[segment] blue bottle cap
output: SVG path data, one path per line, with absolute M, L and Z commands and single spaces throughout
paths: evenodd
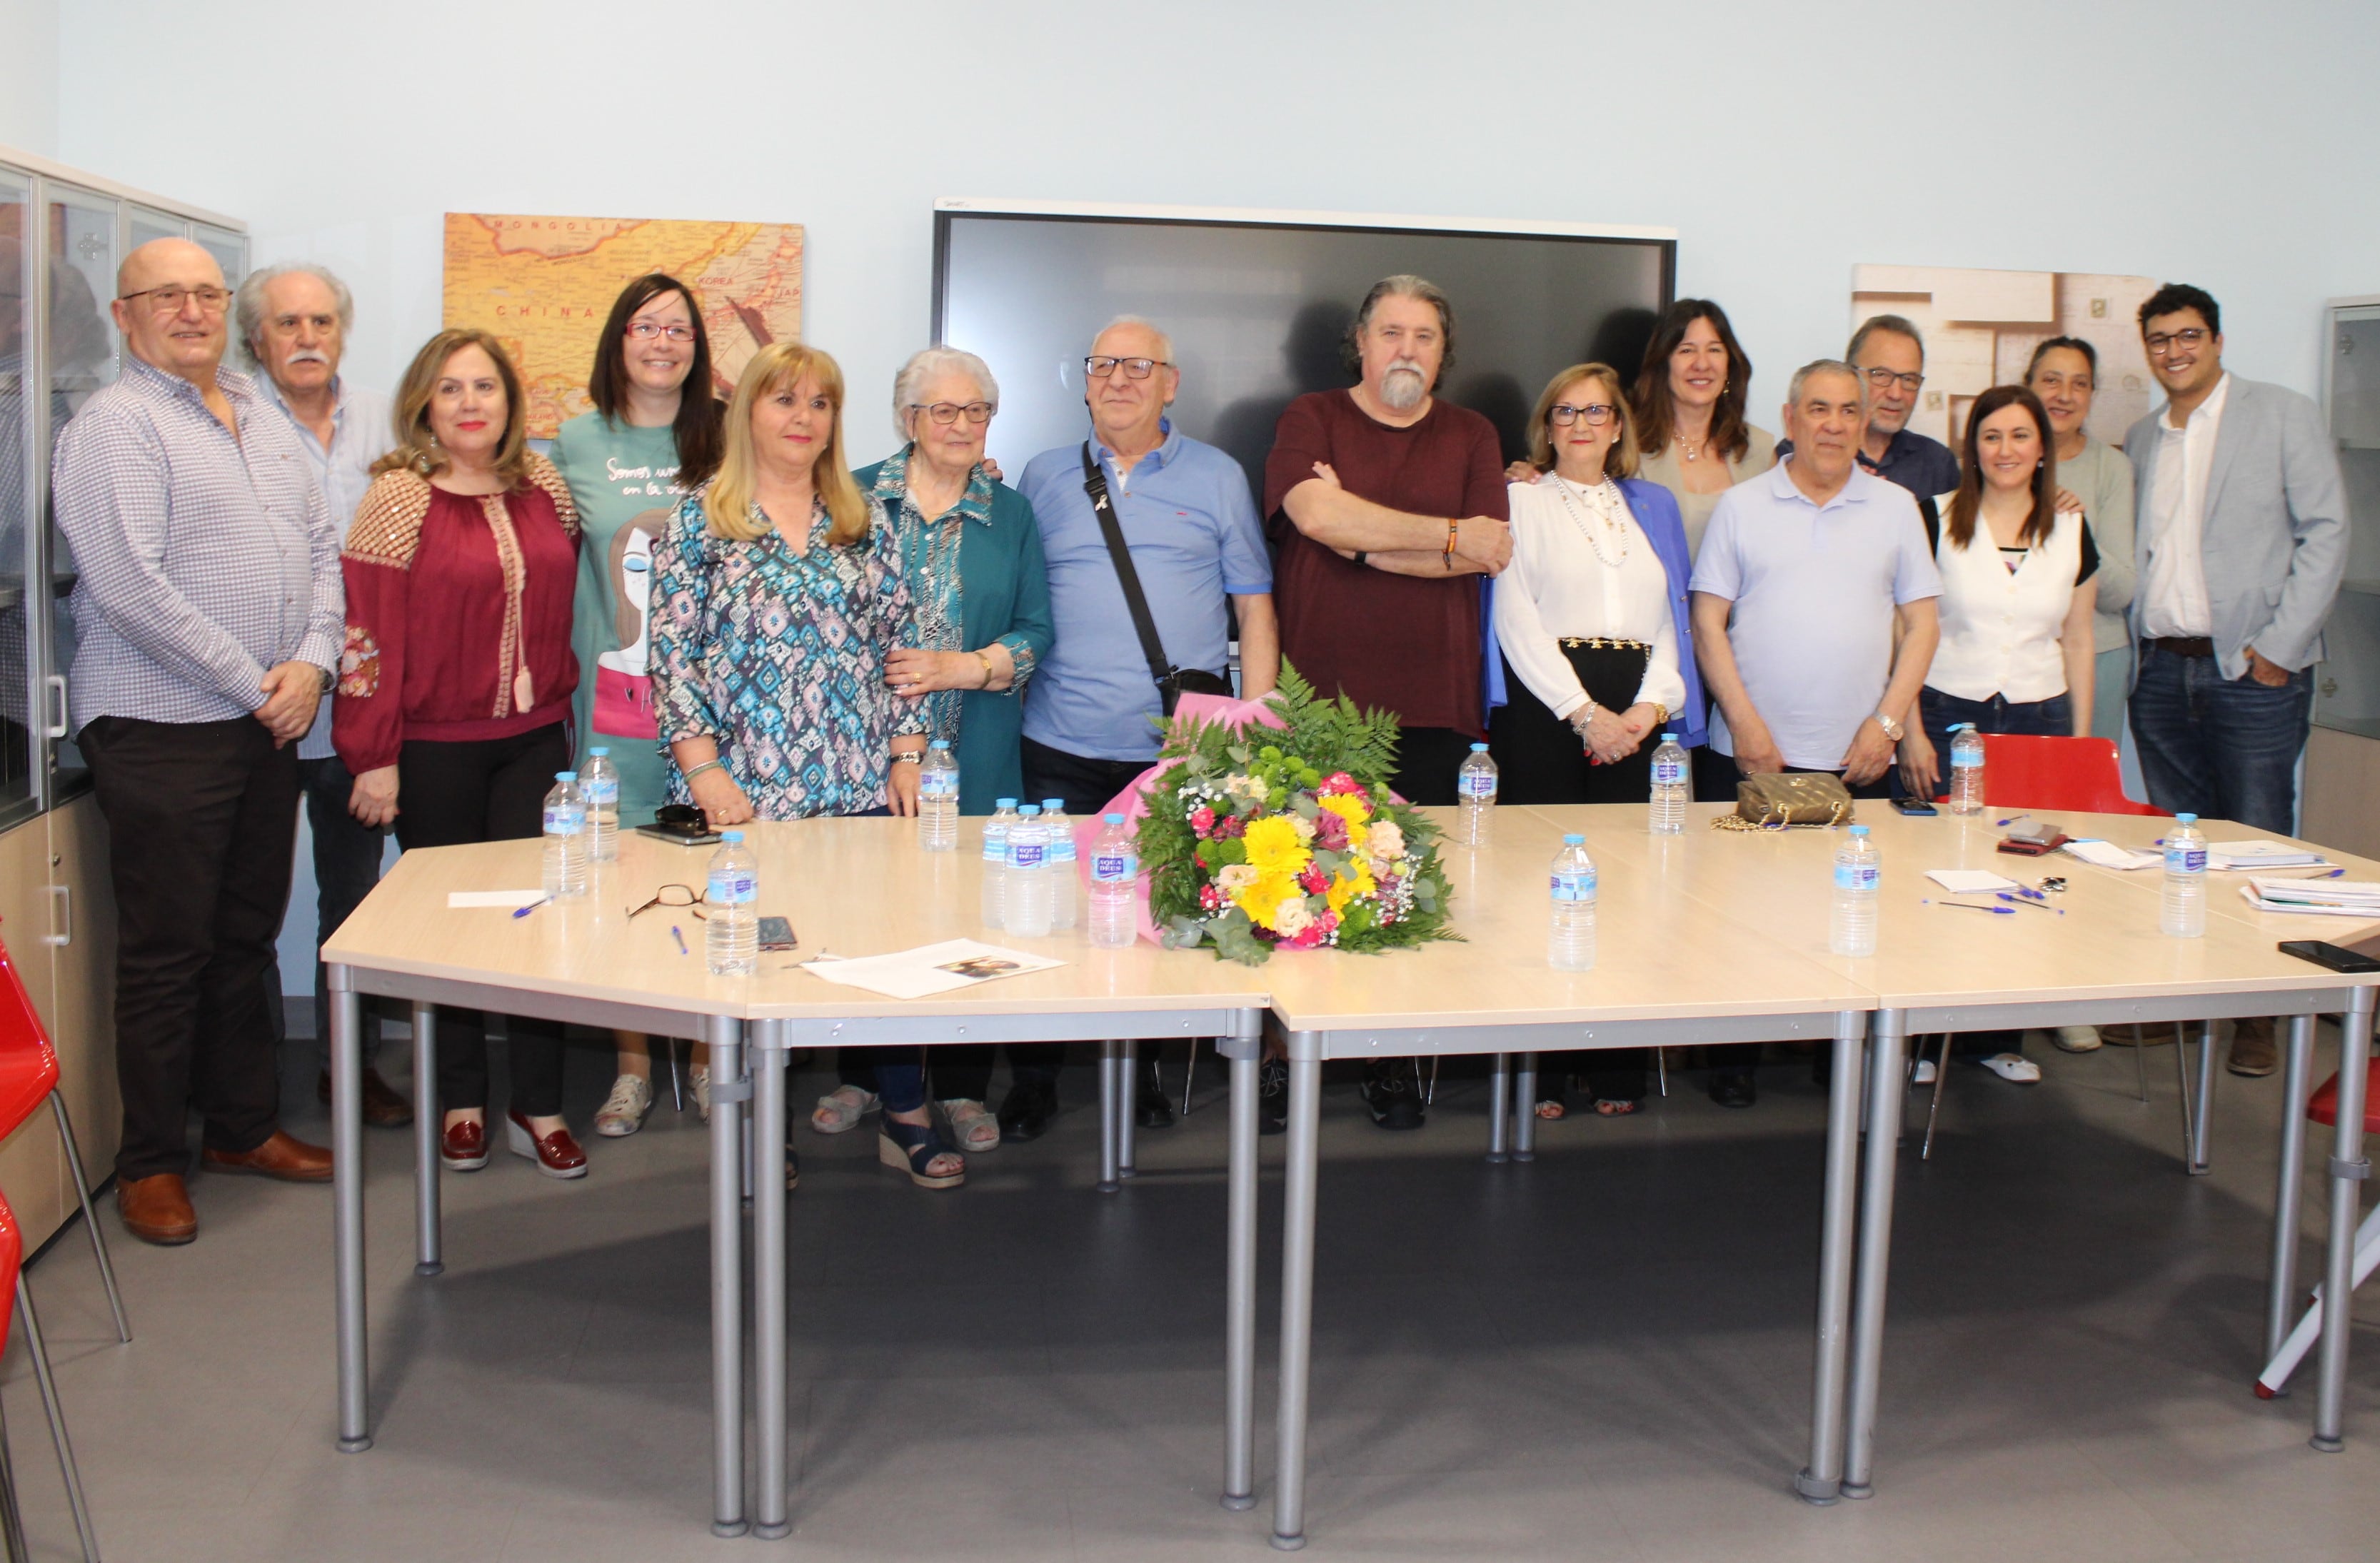
M 2194 813 L 2180 813 L 2175 817 L 2179 824 L 2187 825 L 2195 823 L 2198 818 Z
M 1063 808 L 1063 800 L 1057 798 L 1043 799 L 1040 807 L 1045 814 L 1062 812 Z
M 1103 815 L 1103 822 L 1109 825 L 1122 825 L 1124 821 L 1124 815 L 1113 812 Z
M 573 769 L 555 773 L 555 781 L 560 782 L 575 782 L 577 778 L 577 773 Z
M 1662 743 L 1669 744 L 1677 742 L 1677 734 L 1673 732 L 1665 732 L 1662 735 Z
M 1585 839 L 1583 834 L 1570 833 L 1564 835 L 1563 840 L 1565 845 L 1583 845 Z
M 1488 746 L 1486 743 L 1472 743 L 1470 746 L 1470 751 L 1475 754 L 1483 754 L 1488 752 Z
M 1040 805 L 1027 803 L 1022 806 L 1018 811 L 1021 817 L 1027 818 L 1038 818 L 1041 812 Z
M 929 747 L 934 750 L 947 750 L 949 746 L 948 741 L 939 739 L 930 741 Z
M 1856 824 L 1850 827 L 1850 834 L 1855 837 L 1865 837 L 1870 833 L 1868 826 Z
M 610 751 L 608 746 L 595 746 L 589 748 L 589 753 L 590 757 L 607 757 Z
M 722 839 L 723 842 L 732 843 L 739 843 L 745 840 L 744 832 L 739 830 L 730 830 L 722 832 Z
M 996 807 L 1005 809 L 1016 807 L 1017 799 L 1012 797 L 1001 797 L 996 800 Z

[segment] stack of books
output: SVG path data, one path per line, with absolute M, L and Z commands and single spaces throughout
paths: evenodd
M 2240 888 L 2242 895 L 2258 910 L 2277 913 L 2340 916 L 2380 922 L 2380 882 L 2324 878 L 2253 876 Z
M 2269 840 L 2231 841 L 2208 842 L 2209 867 L 2218 870 L 2256 870 L 2289 867 L 2329 866 L 2329 863 L 2319 852 Z

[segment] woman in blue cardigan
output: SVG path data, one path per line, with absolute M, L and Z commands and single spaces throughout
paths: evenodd
M 1527 804 L 1614 803 L 1645 806 L 1649 796 L 1651 756 L 1667 733 L 1689 746 L 1704 742 L 1704 708 L 1691 640 L 1687 596 L 1690 565 L 1677 503 L 1665 489 L 1635 479 L 1638 456 L 1629 409 L 1615 370 L 1602 364 L 1581 364 L 1556 374 L 1538 400 L 1531 423 L 1532 461 L 1543 476 L 1510 488 L 1512 562 L 1494 581 L 1492 620 L 1500 652 L 1507 703 L 1490 717 L 1491 748 L 1500 767 L 1501 801 Z M 1548 1055 L 1540 1063 L 1537 1110 L 1542 1118 L 1564 1115 L 1566 1078 L 1573 1068 L 1586 1071 L 1597 1111 L 1609 1117 L 1635 1111 L 1645 1091 L 1643 1054 L 1633 1050 Z
M 988 366 L 975 355 L 938 345 L 913 356 L 895 379 L 894 418 L 906 442 L 900 452 L 854 475 L 892 524 L 900 539 L 917 624 L 916 644 L 890 650 L 885 660 L 886 682 L 895 695 L 924 706 L 929 739 L 947 741 L 959 764 L 962 814 L 990 815 L 998 797 L 1022 795 L 1020 742 L 1024 693 L 1054 637 L 1040 533 L 1030 503 L 985 469 L 985 445 L 999 391 Z M 973 1077 L 990 1074 L 990 1048 L 936 1048 L 934 1088 L 962 1151 L 977 1154 L 997 1147 L 1000 1129 Z M 844 1049 L 839 1086 L 818 1103 L 812 1127 L 829 1133 L 849 1129 L 878 1104 L 871 1089 L 873 1059 L 860 1049 Z

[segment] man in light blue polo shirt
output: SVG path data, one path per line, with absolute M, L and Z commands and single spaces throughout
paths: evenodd
M 1742 776 L 1792 770 L 1834 772 L 1860 797 L 1886 797 L 1895 752 L 1937 644 L 1940 581 L 1914 499 L 1905 488 L 1860 468 L 1857 459 L 1866 421 L 1866 383 L 1851 364 L 1820 359 L 1795 373 L 1783 414 L 1794 454 L 1769 471 L 1727 491 L 1712 515 L 1691 581 L 1697 659 L 1716 706 L 1710 723 L 1709 757 L 1696 769 L 1696 794 L 1707 801 L 1732 801 Z M 1753 1104 L 1752 1048 L 1720 1050 L 1709 1092 L 1723 1107 Z

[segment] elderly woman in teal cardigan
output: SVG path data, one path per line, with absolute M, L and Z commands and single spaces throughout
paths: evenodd
M 1040 534 L 1029 502 L 986 470 L 985 446 L 999 392 L 988 366 L 975 355 L 938 345 L 913 356 L 895 380 L 894 419 L 906 442 L 900 452 L 854 475 L 900 535 L 917 627 L 917 644 L 888 652 L 885 678 L 895 695 L 925 703 L 929 738 L 947 741 L 959 764 L 961 813 L 989 816 L 998 797 L 1016 797 L 1024 788 L 1019 748 L 1024 692 L 1054 636 Z M 999 1126 L 982 1102 L 991 1066 L 990 1047 L 946 1047 L 933 1049 L 934 1087 L 963 1152 L 979 1153 L 998 1146 Z M 861 1049 L 845 1049 L 838 1089 L 820 1100 L 811 1123 L 822 1133 L 849 1130 L 878 1104 L 870 1089 L 876 1058 Z

